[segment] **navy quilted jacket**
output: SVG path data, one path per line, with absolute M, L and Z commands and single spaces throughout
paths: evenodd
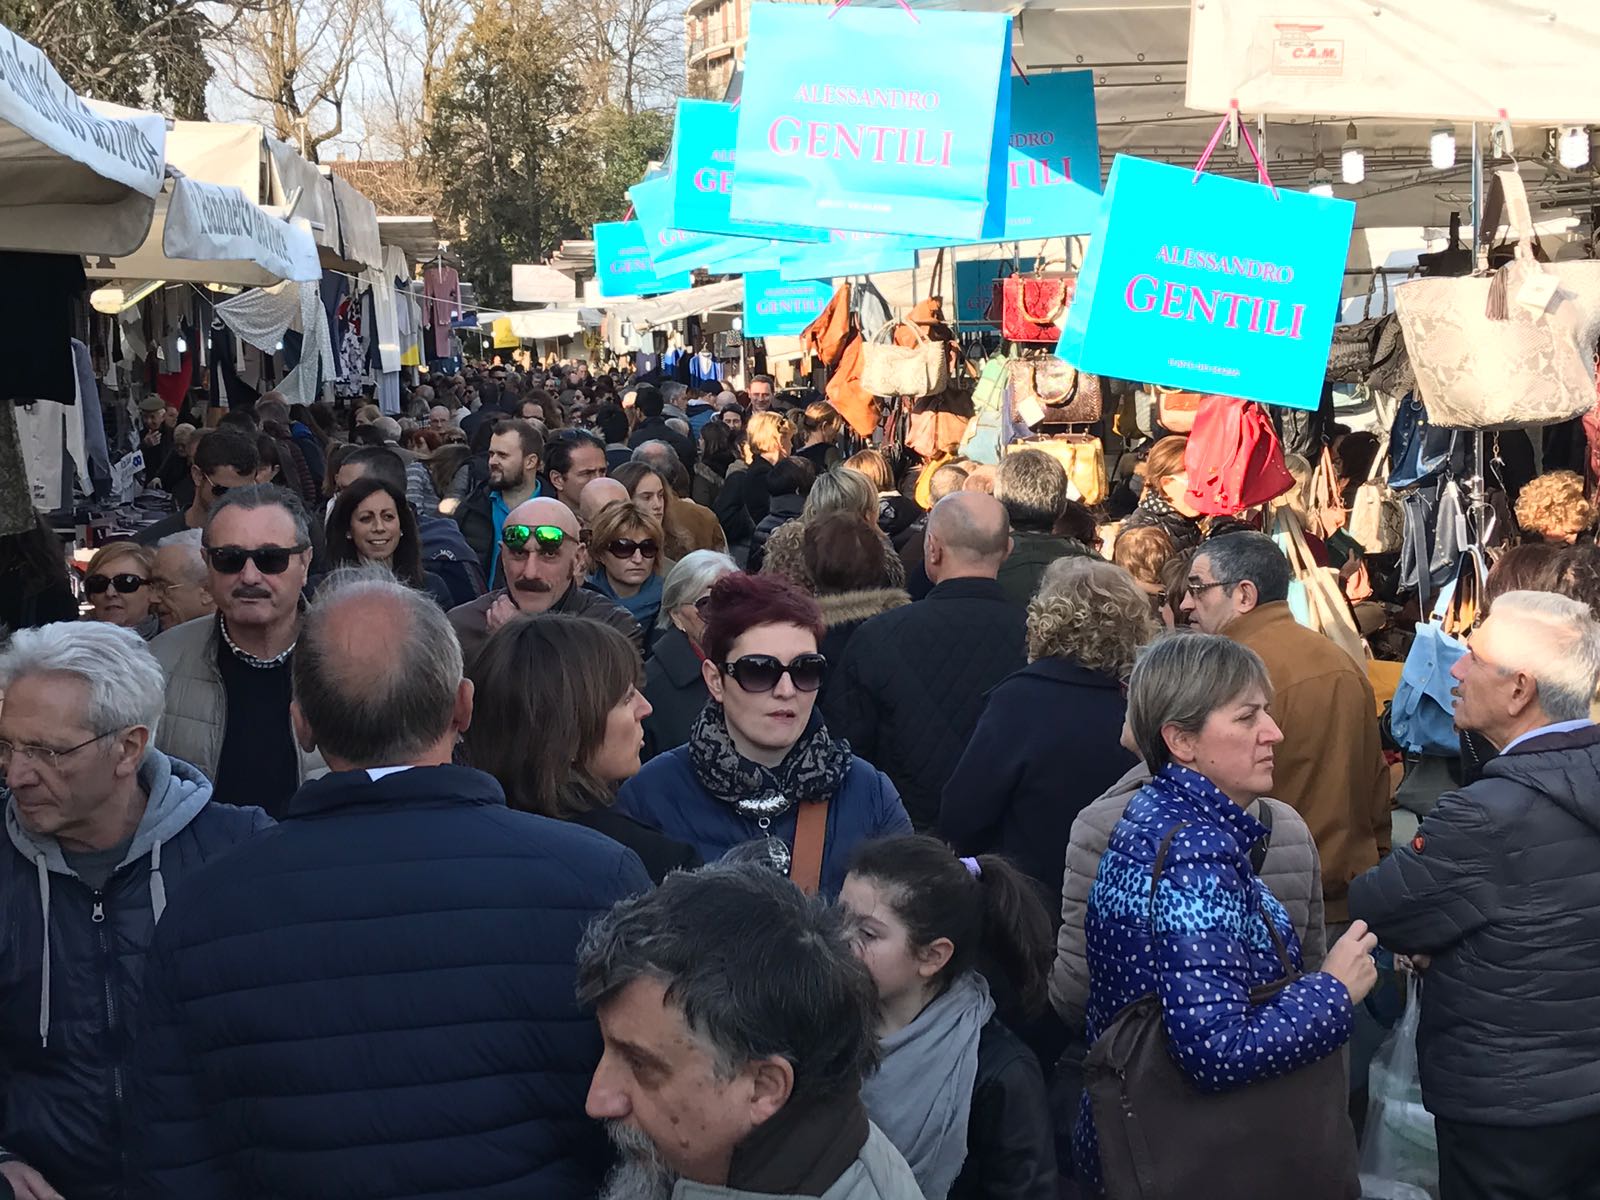
M 1267 1003 L 1251 1007 L 1249 989 L 1281 978 L 1284 972 L 1261 912 L 1269 913 L 1297 968 L 1301 965 L 1300 946 L 1287 912 L 1251 869 L 1248 852 L 1267 830 L 1199 773 L 1171 764 L 1136 793 L 1112 835 L 1089 896 L 1086 921 L 1090 990 L 1087 1013 L 1088 1037 L 1091 1045 L 1126 1005 L 1154 991 L 1161 994 L 1169 1051 L 1201 1091 L 1220 1091 L 1294 1071 L 1339 1049 L 1350 1038 L 1353 1010 L 1345 986 L 1326 973 L 1308 974 L 1280 991 Z M 1086 1094 L 1075 1141 L 1078 1166 L 1098 1185 L 1098 1152 Z M 1151 937 L 1150 879 L 1159 844 L 1178 825 L 1157 890 Z
M 594 1195 L 607 1163 L 603 1132 L 584 1115 L 585 1094 L 602 1049 L 597 1024 L 574 1001 L 575 949 L 584 925 L 618 899 L 650 886 L 636 855 L 597 832 L 506 808 L 499 784 L 470 767 L 417 767 L 373 780 L 362 770 L 335 773 L 302 785 L 283 824 L 237 850 L 219 870 L 200 871 L 174 899 L 151 947 L 131 1097 L 137 1123 L 130 1139 L 138 1195 L 186 1200 L 473 1198 L 477 1200 L 576 1200 Z

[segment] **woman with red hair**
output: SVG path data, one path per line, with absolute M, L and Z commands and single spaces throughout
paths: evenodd
M 817 649 L 825 628 L 816 601 L 786 579 L 730 573 L 713 584 L 703 610 L 702 674 L 711 697 L 693 727 L 688 743 L 651 760 L 619 793 L 617 810 L 671 837 L 692 844 L 705 862 L 715 861 L 737 846 L 757 842 L 756 857 L 831 898 L 842 886 L 853 851 L 863 842 L 886 834 L 910 832 L 910 821 L 890 780 L 829 734 L 815 701 L 829 664 Z M 820 850 L 820 868 L 814 881 L 808 877 Z

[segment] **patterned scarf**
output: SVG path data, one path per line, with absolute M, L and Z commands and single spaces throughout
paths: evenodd
M 1183 521 L 1187 519 L 1166 499 L 1156 481 L 1146 481 L 1140 497 L 1138 507 L 1163 520 Z
M 742 756 L 735 747 L 727 727 L 723 705 L 708 700 L 689 737 L 691 761 L 702 785 L 717 798 L 731 805 L 744 817 L 775 819 L 799 802 L 830 799 L 837 793 L 852 758 L 848 741 L 833 738 L 817 714 L 777 768 L 766 768 Z

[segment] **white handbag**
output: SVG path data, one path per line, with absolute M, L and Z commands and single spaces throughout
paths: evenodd
M 948 359 L 945 343 L 928 338 L 924 331 L 912 322 L 888 322 L 862 349 L 861 386 L 873 395 L 884 397 L 905 396 L 920 397 L 942 393 L 948 387 Z M 918 339 L 914 346 L 901 346 L 893 340 L 894 330 L 900 327 L 910 329 Z
M 1389 440 L 1388 432 L 1394 420 L 1393 400 L 1375 392 L 1373 398 L 1378 413 L 1377 428 L 1381 431 L 1376 452 L 1366 480 L 1358 486 L 1351 507 L 1347 527 L 1350 535 L 1367 554 L 1395 553 L 1402 549 L 1404 533 L 1404 515 L 1402 503 L 1387 481 Z
M 1479 273 L 1465 278 L 1422 279 L 1402 284 L 1395 292 L 1396 308 L 1429 422 L 1438 426 L 1466 429 L 1495 429 L 1556 423 L 1587 413 L 1595 405 L 1595 349 L 1600 336 L 1600 262 L 1582 261 L 1540 264 L 1532 253 L 1534 234 L 1524 182 L 1514 170 L 1497 172 L 1485 207 L 1487 234 L 1498 228 L 1499 202 L 1502 198 L 1518 240 L 1513 261 L 1491 272 L 1487 264 L 1488 235 L 1480 237 Z M 1546 308 L 1529 307 L 1541 296 L 1549 296 Z

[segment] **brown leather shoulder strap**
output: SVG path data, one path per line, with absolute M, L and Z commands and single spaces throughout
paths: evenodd
M 798 806 L 796 830 L 791 860 L 790 879 L 807 895 L 815 895 L 819 889 L 829 807 L 829 801 L 825 799 L 817 802 L 803 802 Z

